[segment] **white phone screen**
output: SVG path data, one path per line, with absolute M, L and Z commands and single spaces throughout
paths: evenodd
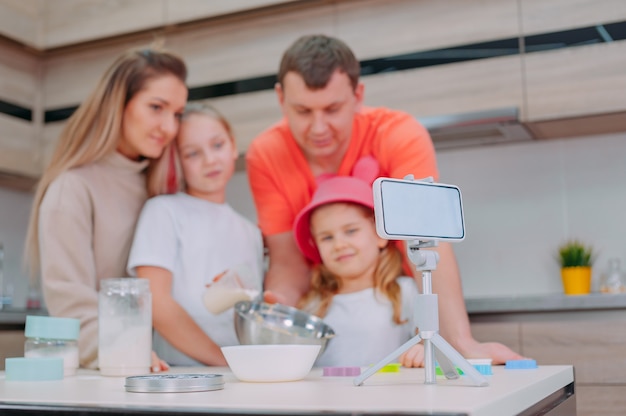
M 378 178 L 374 185 L 375 213 L 377 217 L 377 230 L 381 236 L 393 239 L 429 239 L 462 240 L 465 234 L 461 194 L 458 187 L 451 185 L 405 180 L 399 180 L 384 178 Z

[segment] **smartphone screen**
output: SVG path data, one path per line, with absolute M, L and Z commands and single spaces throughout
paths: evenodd
M 465 238 L 464 221 L 460 189 L 453 185 L 384 178 L 378 178 L 373 184 L 377 232 L 382 238 L 397 239 L 450 240 L 460 241 Z

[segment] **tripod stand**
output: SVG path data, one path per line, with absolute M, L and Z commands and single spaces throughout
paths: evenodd
M 458 366 L 464 373 L 470 377 L 474 385 L 482 387 L 488 385 L 487 379 L 477 370 L 439 334 L 438 303 L 437 295 L 432 293 L 431 271 L 436 269 L 439 256 L 437 252 L 428 250 L 419 250 L 423 248 L 436 246 L 436 241 L 424 241 L 414 240 L 407 244 L 408 257 L 418 270 L 422 272 L 423 293 L 419 295 L 414 308 L 414 316 L 419 330 L 418 334 L 353 380 L 355 386 L 361 386 L 365 380 L 413 346 L 424 340 L 425 384 L 436 384 L 436 375 L 435 358 L 447 379 L 455 379 L 459 377 L 454 365 Z

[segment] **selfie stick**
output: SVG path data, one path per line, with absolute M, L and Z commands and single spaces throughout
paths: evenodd
M 481 387 L 488 386 L 488 380 L 443 338 L 439 333 L 438 302 L 437 295 L 432 293 L 431 271 L 435 270 L 439 257 L 437 251 L 419 249 L 427 247 L 435 247 L 438 242 L 431 240 L 422 241 L 418 240 L 411 240 L 407 245 L 407 255 L 418 271 L 422 271 L 422 294 L 418 295 L 414 308 L 414 317 L 419 331 L 417 335 L 405 343 L 354 379 L 353 383 L 356 387 L 362 385 L 364 381 L 412 347 L 424 340 L 424 352 L 425 384 L 436 384 L 436 359 L 443 373 L 447 379 L 455 379 L 459 377 L 454 365 L 461 369 L 465 375 L 469 376 L 473 385 Z

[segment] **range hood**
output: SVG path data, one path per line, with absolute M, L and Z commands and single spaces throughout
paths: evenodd
M 419 121 L 428 129 L 436 149 L 445 149 L 535 140 L 552 139 L 626 132 L 626 112 L 596 114 L 574 117 L 529 121 L 524 122 L 520 120 L 519 111 L 516 107 L 508 107 L 491 110 L 446 115 L 427 117 L 420 117 Z
M 510 107 L 485 111 L 474 112 L 418 118 L 431 135 L 436 149 L 443 149 L 512 142 L 517 141 L 532 140 L 533 136 L 527 128 L 519 122 L 518 108 Z

